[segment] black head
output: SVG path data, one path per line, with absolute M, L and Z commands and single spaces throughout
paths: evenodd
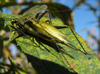
M 15 24 L 13 23 L 18 24 L 18 19 L 12 19 L 11 22 L 13 26 Z

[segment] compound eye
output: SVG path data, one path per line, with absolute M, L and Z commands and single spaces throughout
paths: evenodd
M 12 20 L 9 21 L 13 22 L 13 18 Z
M 17 23 L 18 20 L 16 19 L 12 19 L 11 22 L 16 23 Z
M 12 19 L 11 22 L 15 22 L 16 21 Z

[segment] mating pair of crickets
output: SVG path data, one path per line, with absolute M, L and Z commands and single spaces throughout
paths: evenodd
M 41 15 L 37 14 L 46 9 L 47 9 L 47 5 L 42 5 L 37 7 L 32 7 L 30 10 L 23 14 L 20 18 L 11 20 L 12 25 L 10 26 L 16 30 L 20 31 L 20 32 L 28 38 L 28 37 L 24 32 L 24 30 L 27 30 L 27 32 L 33 35 L 41 38 L 50 42 L 59 43 L 61 43 L 71 47 L 76 50 L 80 50 L 76 48 L 68 42 L 69 40 L 69 38 L 62 33 L 56 28 L 49 24 L 49 23 L 38 20 L 41 19 L 43 16 L 47 11 L 46 11 Z M 82 45 L 78 39 L 77 39 L 83 49 L 85 54 L 88 54 L 84 49 Z M 69 65 L 71 68 L 72 68 L 68 62 L 65 57 L 64 57 L 66 61 Z M 36 44 L 36 45 L 40 47 L 39 45 L 30 39 L 30 40 Z M 72 29 L 69 27 L 73 33 L 75 35 Z M 15 23 L 17 26 L 14 26 Z M 61 51 L 62 56 L 64 56 L 62 53 Z M 59 52 L 60 50 L 58 46 Z M 34 18 L 32 17 L 37 16 Z M 65 38 L 68 40 L 63 39 Z M 76 35 L 75 37 L 77 38 Z M 44 37 L 45 36 L 47 37 Z

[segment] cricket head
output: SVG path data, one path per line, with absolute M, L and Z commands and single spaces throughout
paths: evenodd
M 19 24 L 18 19 L 19 18 L 15 19 L 12 19 L 11 22 L 12 25 L 10 25 L 13 29 L 18 30 L 16 29 L 21 29 L 23 27 L 21 26 L 23 25 Z
M 18 18 L 16 19 L 12 19 L 11 21 L 12 25 L 17 24 L 18 24 Z

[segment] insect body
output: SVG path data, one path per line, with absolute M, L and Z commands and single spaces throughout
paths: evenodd
M 42 5 L 38 7 L 34 7 L 32 8 L 21 16 L 20 18 L 11 20 L 12 25 L 13 24 L 17 24 L 18 28 L 20 28 L 22 31 L 22 28 L 24 28 L 30 33 L 34 35 L 42 38 L 48 41 L 53 42 L 54 39 L 55 41 L 55 42 L 59 43 L 63 43 L 64 44 L 68 43 L 68 41 L 66 41 L 70 39 L 59 31 L 59 30 L 47 23 L 34 18 L 33 17 L 38 13 L 42 11 L 48 7 L 46 5 Z M 43 37 L 45 36 L 49 37 L 47 38 Z M 66 38 L 67 40 L 63 39 Z M 37 31 L 37 35 L 36 33 Z
M 33 29 L 36 28 L 34 29 L 39 32 L 36 34 L 40 35 L 38 33 L 42 34 L 50 38 L 55 40 L 56 42 L 61 43 L 69 43 L 62 37 L 66 37 L 67 39 L 68 40 L 69 40 L 68 37 L 63 34 L 57 29 L 51 25 L 45 22 L 38 20 L 34 18 L 29 21 L 33 23 L 31 24 L 30 24 Z M 50 41 L 51 41 L 53 40 L 47 39 L 45 40 Z M 32 29 L 28 30 L 31 31 Z M 34 34 L 31 32 L 30 32 L 30 33 Z M 38 36 L 41 37 L 41 36 L 42 35 Z M 42 38 L 46 39 L 43 37 L 42 37 Z M 25 26 L 25 28 L 26 28 L 26 27 Z

